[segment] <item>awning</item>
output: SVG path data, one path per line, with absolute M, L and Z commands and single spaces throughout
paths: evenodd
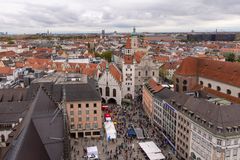
M 106 117 L 110 117 L 111 119 L 111 115 L 107 113 L 105 114 L 104 115 L 105 119 Z
M 150 160 L 161 160 L 166 158 L 164 156 L 161 152 L 161 151 L 153 141 L 148 141 L 150 142 L 140 142 L 139 144 L 142 149 L 146 154 Z

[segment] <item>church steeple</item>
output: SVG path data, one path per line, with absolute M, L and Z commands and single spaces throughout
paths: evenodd
M 134 25 L 133 30 L 134 35 L 136 33 L 136 29 Z

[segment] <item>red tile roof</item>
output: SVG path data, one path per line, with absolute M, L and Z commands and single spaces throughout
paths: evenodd
M 180 66 L 176 71 L 175 74 L 179 75 L 188 76 L 198 76 L 207 78 L 213 80 L 240 87 L 240 63 L 225 62 L 212 60 L 207 59 L 203 58 L 188 57 L 183 60 L 183 61 Z
M 140 63 L 142 58 L 147 54 L 144 52 L 137 51 L 139 52 L 135 52 L 134 56 L 134 60 L 135 59 L 137 63 Z
M 161 84 L 158 83 L 152 78 L 148 80 L 148 84 L 152 91 L 154 93 L 158 92 L 164 88 Z
M 122 74 L 120 70 L 119 70 L 115 64 L 111 63 L 109 66 L 109 71 L 114 78 L 116 80 L 117 80 L 118 83 L 121 83 L 122 81 Z
M 25 66 L 30 67 L 32 67 L 34 69 L 46 69 L 51 68 L 51 64 L 52 64 L 51 60 L 47 59 L 32 58 L 28 58 L 25 62 Z
M 19 56 L 13 51 L 7 51 L 5 52 L 0 52 L 0 58 L 7 57 L 14 57 Z
M 159 55 L 155 56 L 152 58 L 156 61 L 164 63 L 165 62 L 169 62 L 170 60 L 168 56 L 162 56 Z
M 12 75 L 13 73 L 13 69 L 12 69 L 9 67 L 0 67 L 0 74 L 7 75 Z
M 129 55 L 124 55 L 123 60 L 124 58 L 124 63 L 127 64 L 133 64 L 133 56 Z
M 204 89 L 202 89 L 208 93 L 215 95 L 215 96 L 223 98 L 234 103 L 236 103 L 240 104 L 240 98 L 235 97 L 221 92 L 214 90 L 210 88 L 204 87 Z
M 177 69 L 178 65 L 180 65 L 180 62 L 176 61 L 177 62 L 168 62 L 162 65 L 161 68 L 165 70 L 170 70 L 170 69 L 174 70 Z

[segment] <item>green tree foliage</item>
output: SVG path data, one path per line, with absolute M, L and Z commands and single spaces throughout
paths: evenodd
M 12 40 L 10 40 L 9 39 L 8 44 L 14 44 L 16 43 Z
M 111 62 L 112 55 L 112 51 L 108 51 L 104 52 L 102 54 L 96 53 L 95 54 L 96 57 L 100 57 L 108 61 L 109 62 Z
M 225 53 L 224 56 L 226 60 L 226 61 L 233 62 L 235 61 L 235 54 L 233 53 Z

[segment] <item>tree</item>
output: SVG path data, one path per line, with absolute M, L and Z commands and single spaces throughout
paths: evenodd
M 233 62 L 235 61 L 235 54 L 233 53 L 225 53 L 224 56 L 226 61 Z
M 107 52 L 103 52 L 100 56 L 102 58 L 108 61 L 109 62 L 111 62 L 112 56 L 112 51 L 105 51 Z

